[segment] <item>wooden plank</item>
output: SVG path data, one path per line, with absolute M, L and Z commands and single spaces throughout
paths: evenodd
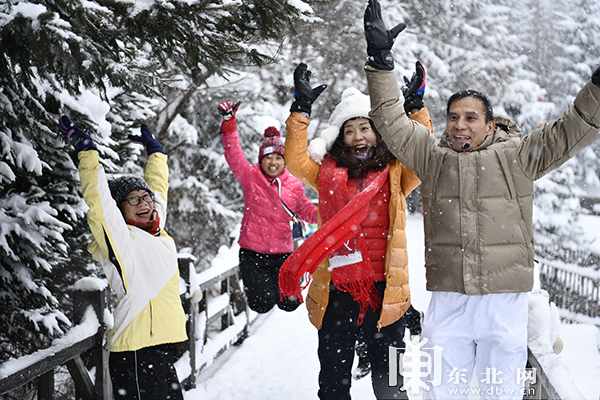
M 108 340 L 107 336 L 104 345 L 99 350 L 94 352 L 92 358 L 96 367 L 95 373 L 94 394 L 94 400 L 113 400 L 112 385 L 109 369 L 109 356 L 110 354 Z
M 234 274 L 237 274 L 238 268 L 237 266 L 236 266 L 216 276 L 215 276 L 208 280 L 204 282 L 200 283 L 200 287 L 203 291 L 219 283 L 230 276 Z
M 38 400 L 53 400 L 54 384 L 54 370 L 51 370 L 41 375 L 38 379 Z
M 557 400 L 561 400 L 560 396 L 559 396 L 551 382 L 536 358 L 528 347 L 528 361 L 532 368 L 536 369 L 536 380 L 537 378 L 536 387 L 536 391 L 535 396 L 538 398 Z
M 75 343 L 71 346 L 56 353 L 53 357 L 45 358 L 33 363 L 25 368 L 15 372 L 0 381 L 0 393 L 5 393 L 8 391 L 13 390 L 53 370 L 57 367 L 78 356 L 83 352 L 87 351 L 93 348 L 97 345 L 97 334 L 94 335 Z
M 80 356 L 78 356 L 65 363 L 75 384 L 77 399 L 94 400 L 94 385 L 89 375 L 89 373 Z

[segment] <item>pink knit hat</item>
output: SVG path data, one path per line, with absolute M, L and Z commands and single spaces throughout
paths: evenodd
M 280 138 L 281 134 L 275 127 L 271 126 L 265 130 L 264 135 L 266 139 L 261 145 L 259 149 L 259 156 L 258 158 L 260 163 L 264 157 L 270 154 L 275 153 L 280 155 L 284 158 L 284 144 Z

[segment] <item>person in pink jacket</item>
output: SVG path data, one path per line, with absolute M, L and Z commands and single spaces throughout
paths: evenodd
M 276 304 L 281 310 L 294 311 L 301 303 L 291 298 L 281 298 L 278 281 L 279 271 L 282 265 L 294 249 L 290 216 L 285 207 L 298 215 L 301 219 L 310 223 L 317 223 L 317 207 L 306 198 L 302 182 L 291 175 L 285 167 L 284 152 L 284 144 L 280 138 L 280 132 L 274 127 L 267 128 L 264 133 L 265 139 L 259 150 L 258 164 L 251 165 L 245 158 L 240 144 L 235 117 L 240 101 L 234 105 L 230 100 L 219 105 L 218 109 L 223 118 L 221 125 L 221 131 L 225 157 L 234 175 L 242 187 L 245 205 L 239 239 L 239 266 L 249 307 L 259 313 L 266 313 Z

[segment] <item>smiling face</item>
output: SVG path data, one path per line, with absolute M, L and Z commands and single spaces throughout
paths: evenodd
M 357 119 L 352 119 L 345 122 L 343 130 L 344 138 L 344 144 L 351 149 L 352 154 L 358 157 L 364 157 L 368 155 L 378 139 L 368 119 L 364 118 L 355 118 Z
M 446 129 L 449 134 L 449 139 L 454 150 L 459 151 L 466 151 L 475 148 L 481 144 L 487 136 L 494 132 L 495 126 L 495 121 L 486 121 L 486 117 L 484 111 L 484 106 L 481 100 L 473 97 L 464 97 L 453 102 L 449 108 Z
M 139 204 L 135 206 L 130 205 L 127 199 L 131 198 L 132 196 L 137 197 L 141 197 L 149 193 L 145 190 L 134 190 L 127 195 L 124 200 L 121 204 L 121 206 L 125 219 L 135 222 L 142 223 L 146 223 L 150 221 L 153 215 L 154 208 L 154 204 L 152 200 L 147 202 L 140 198 L 139 200 Z
M 280 175 L 283 171 L 285 164 L 284 157 L 276 153 L 272 153 L 264 157 L 263 157 L 260 163 L 262 171 L 266 176 L 270 178 L 274 178 Z

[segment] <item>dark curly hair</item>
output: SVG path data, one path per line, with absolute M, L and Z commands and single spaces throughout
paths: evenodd
M 345 121 L 340 128 L 336 139 L 328 153 L 329 156 L 336 161 L 339 167 L 348 168 L 348 176 L 359 176 L 373 168 L 381 168 L 396 159 L 389 150 L 375 126 L 372 120 L 367 118 L 371 127 L 375 134 L 377 139 L 373 147 L 374 155 L 372 159 L 367 163 L 363 163 L 356 157 L 348 146 L 344 142 L 344 131 L 346 122 L 364 117 L 356 117 Z

